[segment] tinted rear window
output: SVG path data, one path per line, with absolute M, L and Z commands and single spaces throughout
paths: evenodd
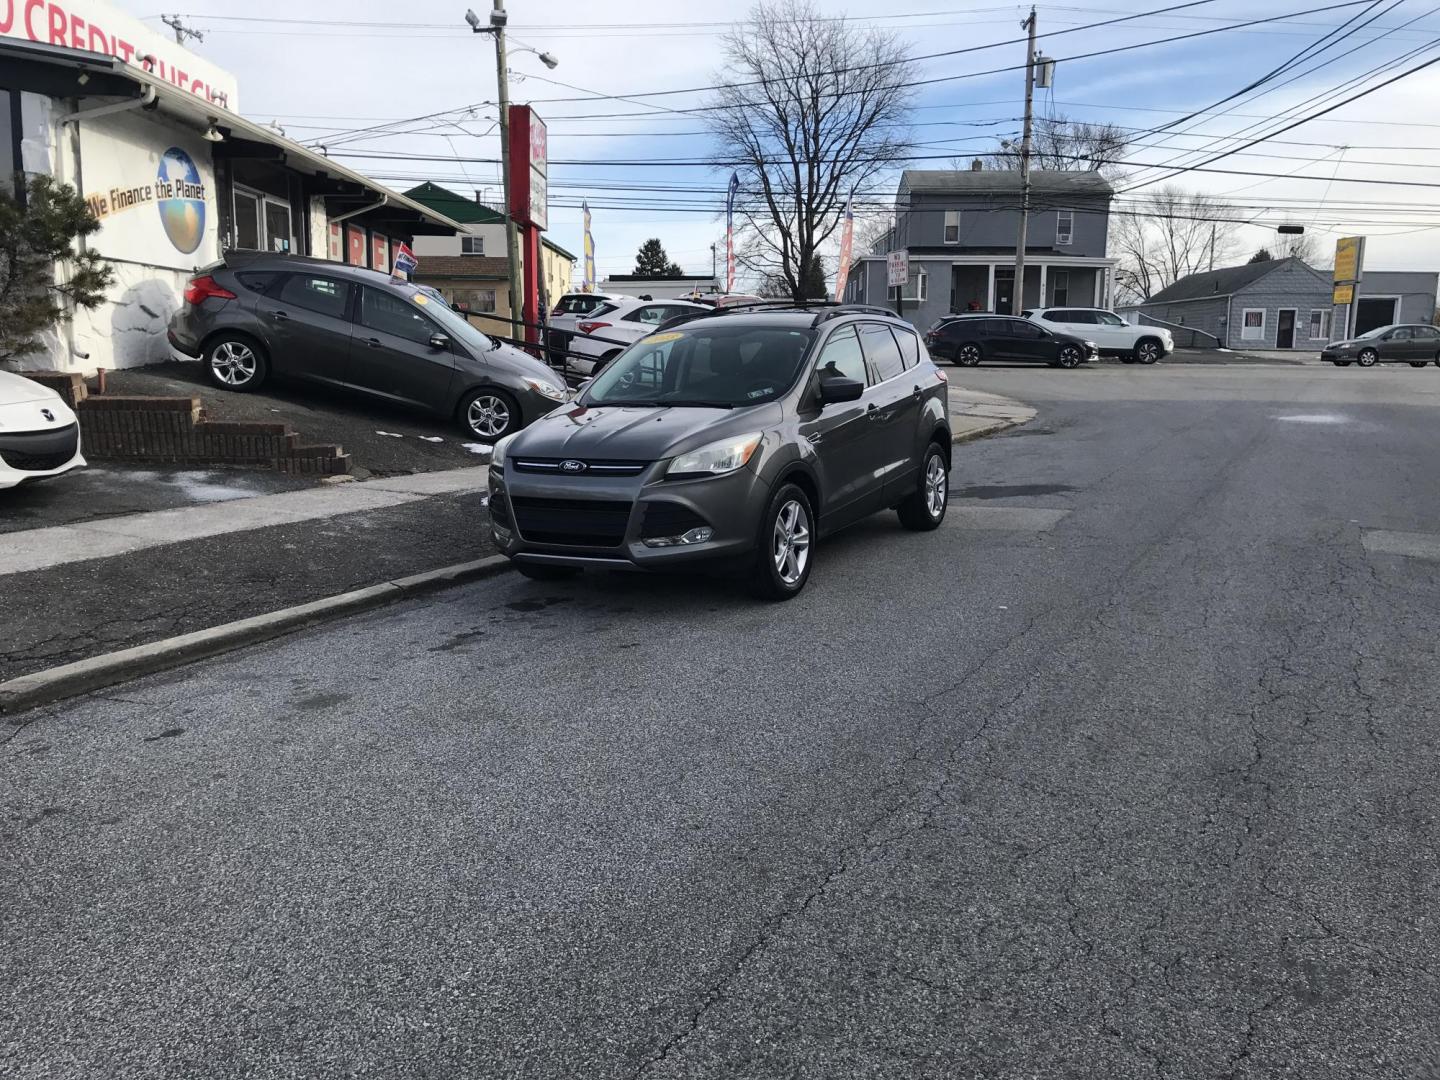
M 876 370 L 878 381 L 883 381 L 900 374 L 905 369 L 899 348 L 888 326 L 882 324 L 866 323 L 861 326 L 860 331 L 862 346 L 867 357 Z
M 895 336 L 900 347 L 905 369 L 911 368 L 918 364 L 920 356 L 920 346 L 918 336 L 912 331 L 892 326 L 891 329 Z
M 236 278 L 243 287 L 258 293 L 265 293 L 280 275 L 274 271 L 243 271 L 235 274 Z

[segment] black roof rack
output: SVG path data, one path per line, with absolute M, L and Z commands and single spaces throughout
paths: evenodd
M 896 318 L 900 317 L 890 308 L 825 300 L 812 300 L 800 301 L 777 299 L 748 302 L 718 307 L 703 311 L 688 312 L 670 319 L 661 325 L 665 328 L 673 327 L 697 319 L 719 317 L 734 313 L 750 313 L 758 310 L 783 311 L 789 310 L 802 312 L 814 309 L 821 309 L 812 322 L 811 326 L 816 326 L 827 320 L 845 315 L 858 314 L 868 314 Z

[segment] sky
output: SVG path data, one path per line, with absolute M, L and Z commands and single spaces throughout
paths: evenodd
M 1369 269 L 1440 269 L 1440 113 L 1440 63 L 1248 149 L 1243 143 L 1278 126 L 1275 118 L 1309 100 L 1304 116 L 1440 55 L 1440 9 L 1415 0 L 1366 0 L 1337 6 L 1333 0 L 1218 0 L 1160 14 L 1168 1 L 1097 0 L 1102 6 L 1037 4 L 1040 51 L 1057 61 L 1053 88 L 1036 92 L 1036 115 L 1112 122 L 1134 133 L 1119 206 L 1149 189 L 1123 190 L 1154 178 L 1222 198 L 1242 221 L 1234 261 L 1275 240 L 1276 224 L 1302 225 L 1314 237 L 1327 266 L 1338 236 L 1366 234 Z M 713 243 L 724 260 L 724 172 L 679 162 L 704 158 L 714 148 L 698 116 L 676 111 L 708 102 L 701 88 L 725 80 L 721 36 L 750 10 L 747 3 L 692 5 L 636 0 L 508 0 L 511 101 L 531 104 L 550 127 L 550 240 L 581 253 L 580 199 L 591 201 L 598 275 L 631 271 L 639 244 L 655 236 L 687 273 L 709 273 Z M 469 33 L 463 1 L 415 0 L 405 5 L 369 0 L 177 0 L 184 23 L 206 35 L 190 47 L 238 76 L 241 112 L 258 122 L 278 122 L 296 141 L 324 143 L 347 164 L 401 191 L 425 179 L 499 200 L 499 171 L 497 159 L 495 55 L 490 37 Z M 823 14 L 895 32 L 914 56 L 971 50 L 912 62 L 914 167 L 945 167 L 1019 134 L 1024 84 L 1022 71 L 983 72 L 1024 63 L 1023 6 L 932 0 L 815 0 Z M 1257 89 L 1218 106 L 1308 47 L 1310 54 Z M 1202 164 L 1221 148 L 1241 151 L 1183 174 L 1144 166 Z M 163 32 L 158 15 L 130 0 L 118 3 Z M 552 53 L 560 65 L 551 72 L 526 48 Z M 1289 18 L 1246 27 L 1226 28 L 1279 15 Z M 448 111 L 445 116 L 404 124 L 394 122 Z M 1091 25 L 1136 14 L 1142 17 L 1106 26 Z M 1354 17 L 1349 37 L 1332 32 Z M 892 191 L 899 169 L 878 186 Z

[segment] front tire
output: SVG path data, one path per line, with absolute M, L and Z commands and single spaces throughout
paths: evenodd
M 954 358 L 954 363 L 959 366 L 966 367 L 978 366 L 983 358 L 983 353 L 979 345 L 971 342 L 967 342 L 957 347 Z
M 1375 366 L 1378 361 L 1378 352 L 1372 348 L 1366 348 L 1359 353 L 1356 362 L 1363 368 L 1367 368 Z
M 1153 338 L 1142 338 L 1136 345 L 1134 352 L 1135 361 L 1144 365 L 1152 365 L 1159 361 L 1162 351 L 1160 342 Z
M 762 517 L 755 564 L 751 577 L 751 587 L 759 598 L 775 601 L 790 600 L 802 590 L 810 574 L 814 536 L 814 514 L 809 498 L 799 486 L 788 483 L 781 486 L 772 496 Z
M 247 336 L 226 334 L 213 339 L 206 347 L 204 354 L 206 375 L 210 382 L 218 388 L 240 392 L 253 391 L 263 384 L 268 374 L 268 360 L 259 344 Z
M 1056 364 L 1063 369 L 1075 369 L 1083 362 L 1084 358 L 1082 351 L 1079 346 L 1067 344 L 1061 346 L 1057 355 Z
M 927 449 L 917 481 L 917 489 L 896 508 L 901 524 L 907 529 L 914 531 L 929 531 L 938 528 L 943 522 L 948 504 L 948 469 L 943 448 L 932 442 Z
M 483 443 L 493 443 L 518 430 L 522 426 L 520 410 L 514 399 L 503 391 L 491 388 L 483 388 L 469 394 L 461 403 L 458 413 L 461 427 L 464 433 Z

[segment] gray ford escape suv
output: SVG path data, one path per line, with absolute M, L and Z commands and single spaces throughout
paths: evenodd
M 680 317 L 626 349 L 573 402 L 496 445 L 489 476 L 491 527 L 498 547 L 529 577 L 551 579 L 589 567 L 679 569 L 722 563 L 745 569 L 760 595 L 783 600 L 800 592 L 809 576 L 815 540 L 884 508 L 896 508 L 904 525 L 915 530 L 935 529 L 945 516 L 950 458 L 946 377 L 931 361 L 914 330 L 887 310 L 849 306 L 777 306 L 723 309 Z

